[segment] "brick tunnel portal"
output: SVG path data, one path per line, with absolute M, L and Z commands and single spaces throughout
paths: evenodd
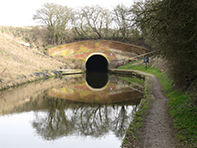
M 109 64 L 107 60 L 104 56 L 100 55 L 94 55 L 90 57 L 89 58 L 86 63 L 86 71 L 94 71 L 99 72 L 97 71 L 107 72 L 108 70 L 108 68 Z

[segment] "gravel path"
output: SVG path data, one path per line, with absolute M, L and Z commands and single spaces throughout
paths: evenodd
M 145 117 L 144 126 L 142 129 L 142 136 L 143 134 L 142 141 L 142 147 L 145 148 L 176 148 L 177 142 L 176 138 L 172 135 L 175 135 L 173 134 L 175 130 L 173 129 L 172 122 L 173 122 L 171 117 L 168 113 L 167 110 L 167 106 L 168 98 L 167 98 L 164 96 L 160 86 L 159 81 L 155 76 L 150 74 L 138 71 L 136 71 L 136 72 L 151 76 L 153 85 L 153 92 L 154 100 L 151 105 L 149 109 L 149 114 Z

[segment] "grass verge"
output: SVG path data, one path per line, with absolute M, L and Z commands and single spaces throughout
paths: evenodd
M 155 75 L 159 80 L 165 95 L 169 98 L 168 107 L 169 105 L 168 113 L 173 117 L 174 121 L 174 127 L 178 130 L 177 135 L 176 135 L 181 142 L 182 147 L 192 148 L 197 147 L 197 105 L 195 105 L 194 101 L 194 97 L 195 96 L 190 93 L 186 92 L 180 92 L 174 89 L 172 81 L 169 78 L 166 73 L 161 73 L 158 69 L 149 67 L 148 65 L 147 71 L 145 66 L 143 65 L 133 65 L 132 62 L 121 67 L 118 68 L 121 69 L 129 69 L 142 71 Z M 136 124 L 135 117 L 133 123 L 130 124 L 133 126 L 138 126 L 132 124 Z M 127 142 L 126 137 L 123 142 L 123 144 Z M 138 125 L 142 124 L 142 120 L 141 119 L 141 124 L 137 123 Z M 139 109 L 139 113 L 140 111 L 142 109 Z
M 145 87 L 145 93 L 144 97 L 141 101 L 138 111 L 136 112 L 132 122 L 131 123 L 129 127 L 126 132 L 126 134 L 123 140 L 122 147 L 125 148 L 134 148 L 141 147 L 140 138 L 141 138 L 141 134 L 140 130 L 143 125 L 143 121 L 145 116 L 148 114 L 148 110 L 153 99 L 153 96 L 151 96 L 152 88 L 151 78 L 148 76 L 147 76 L 144 83 Z

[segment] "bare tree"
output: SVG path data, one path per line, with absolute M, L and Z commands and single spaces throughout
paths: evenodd
M 109 10 L 103 8 L 97 5 L 95 6 L 90 6 L 92 7 L 87 6 L 83 7 L 81 11 L 81 15 L 83 16 L 85 24 L 87 24 L 89 28 L 91 28 L 92 31 L 97 34 L 98 38 L 102 38 L 104 37 L 103 28 L 105 28 L 105 33 L 109 33 L 108 32 L 107 28 L 108 29 L 111 22 L 111 21 L 110 17 L 111 18 Z
M 48 44 L 60 44 L 67 43 L 73 41 L 73 39 L 77 40 L 92 39 L 113 39 L 117 40 L 126 41 L 125 38 L 128 37 L 132 38 L 133 34 L 130 25 L 129 17 L 131 16 L 129 9 L 123 5 L 118 5 L 111 11 L 102 7 L 98 5 L 92 6 L 86 6 L 76 10 L 58 4 L 50 3 L 45 3 L 41 8 L 37 10 L 35 16 L 34 14 L 33 19 L 38 21 L 42 26 L 42 28 L 45 28 L 45 38 L 43 41 Z
M 123 38 L 123 41 L 127 35 L 128 30 L 130 25 L 129 16 L 130 18 L 129 8 L 125 7 L 127 6 L 121 5 L 117 5 L 113 10 L 114 17 L 114 21 L 117 26 L 118 30 L 118 32 L 119 30 L 121 34 Z
M 81 15 L 81 11 L 79 10 L 78 10 L 73 14 L 72 21 L 72 26 L 75 33 L 76 38 L 78 35 L 81 39 L 88 38 L 88 33 L 87 26 L 85 22 L 84 17 L 85 16 Z
M 52 44 L 56 44 L 56 43 L 60 44 L 61 43 L 65 33 L 65 29 L 66 29 L 68 23 L 69 23 L 72 12 L 72 10 L 66 6 L 58 5 L 60 4 L 49 3 L 45 3 L 41 8 L 37 10 L 35 15 L 33 17 L 34 20 L 38 20 L 39 22 L 40 23 L 46 27 L 49 32 L 49 34 Z

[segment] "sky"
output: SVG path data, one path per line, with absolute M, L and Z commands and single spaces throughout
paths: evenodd
M 4 1 L 0 2 L 0 25 L 9 26 L 16 26 L 14 27 L 25 26 L 38 25 L 35 20 L 31 19 L 33 18 L 33 14 L 35 14 L 37 9 L 41 8 L 45 3 L 54 3 L 59 4 L 73 8 L 77 8 L 83 6 L 90 6 L 98 4 L 99 5 L 105 8 L 111 9 L 117 5 L 119 4 L 123 4 L 126 6 L 131 6 L 135 0 L 2 0 Z

